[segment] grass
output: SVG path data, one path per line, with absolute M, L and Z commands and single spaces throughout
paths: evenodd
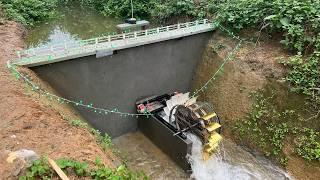
M 291 97 L 285 97 L 277 91 L 279 93 L 271 92 L 267 92 L 271 90 L 267 88 L 266 89 L 255 92 L 251 95 L 254 101 L 251 112 L 247 116 L 247 117 L 238 121 L 233 125 L 234 135 L 242 142 L 252 147 L 255 147 L 266 156 L 270 157 L 282 165 L 286 166 L 289 156 L 284 150 L 286 145 L 293 145 L 294 153 L 309 162 L 320 162 L 320 141 L 319 128 L 317 123 L 318 119 L 313 119 L 312 121 L 306 122 L 307 119 L 304 110 L 299 107 L 295 102 L 300 102 L 301 106 L 304 107 L 304 101 L 298 100 Z M 284 103 L 284 99 L 288 101 Z

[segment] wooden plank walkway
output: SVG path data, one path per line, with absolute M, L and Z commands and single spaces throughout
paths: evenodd
M 206 19 L 202 20 L 167 26 L 121 34 L 107 36 L 74 42 L 70 42 L 62 43 L 50 46 L 34 48 L 18 52 L 17 51 L 18 59 L 11 62 L 12 64 L 30 67 L 48 64 L 68 60 L 75 59 L 81 57 L 93 55 L 97 55 L 97 57 L 101 57 L 104 55 L 111 55 L 116 50 L 124 49 L 173 39 L 189 36 L 196 34 L 212 31 L 215 29 L 214 25 Z

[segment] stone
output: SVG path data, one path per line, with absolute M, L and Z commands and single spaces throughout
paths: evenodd
M 38 159 L 39 159 L 39 157 L 34 151 L 25 149 L 20 149 L 20 150 L 13 152 L 9 152 L 8 154 L 8 158 L 5 160 L 9 163 L 7 167 L 8 167 L 8 171 L 10 172 L 11 176 L 15 177 L 19 175 L 23 170 L 31 166 L 33 162 L 34 161 Z
M 22 160 L 24 161 L 27 167 L 30 167 L 35 160 L 39 159 L 39 157 L 34 151 L 25 149 L 20 149 L 20 150 L 13 152 L 9 153 L 7 160 L 8 163 L 14 163 L 17 159 Z

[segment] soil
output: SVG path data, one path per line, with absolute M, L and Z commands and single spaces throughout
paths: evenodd
M 229 123 L 245 117 L 250 112 L 251 108 L 252 100 L 249 96 L 252 92 L 262 88 L 266 85 L 268 79 L 273 78 L 280 81 L 286 71 L 284 67 L 278 63 L 280 59 L 288 56 L 288 53 L 284 51 L 280 44 L 275 41 L 263 42 L 256 46 L 254 43 L 248 42 L 244 42 L 236 54 L 234 59 L 226 64 L 222 73 L 208 89 L 208 90 L 204 92 L 200 98 L 203 98 L 211 102 L 216 110 L 225 122 L 224 127 L 224 136 L 231 137 L 230 132 Z M 231 38 L 230 38 L 225 34 L 220 32 L 216 32 L 205 50 L 203 58 L 199 65 L 198 73 L 194 81 L 194 88 L 199 87 L 207 81 L 209 77 L 214 73 L 221 64 L 224 58 L 230 53 L 239 41 Z
M 241 37 L 255 37 L 260 36 L 258 43 L 246 41 L 240 48 L 233 60 L 228 62 L 224 67 L 223 73 L 200 95 L 200 99 L 208 101 L 214 105 L 215 111 L 221 116 L 223 127 L 223 137 L 231 139 L 239 144 L 243 144 L 234 135 L 231 128 L 235 121 L 245 118 L 251 110 L 252 103 L 251 93 L 260 89 L 264 89 L 270 80 L 276 81 L 281 84 L 286 73 L 287 69 L 278 62 L 285 59 L 290 55 L 279 42 L 279 39 L 270 39 L 270 37 L 262 35 L 257 32 L 246 31 L 242 33 Z M 201 87 L 216 71 L 223 61 L 223 60 L 234 48 L 238 41 L 229 37 L 227 34 L 218 31 L 215 32 L 206 49 L 202 60 L 199 64 L 196 76 L 194 80 L 194 89 Z M 291 175 L 297 179 L 320 179 L 320 166 L 309 163 L 297 156 L 296 156 L 292 149 L 287 151 L 289 159 L 286 169 Z M 288 145 L 287 150 L 291 146 Z M 257 149 L 250 146 L 250 148 Z
M 17 170 L 14 164 L 7 163 L 6 159 L 9 153 L 17 150 L 24 149 L 33 150 L 40 156 L 44 155 L 53 159 L 64 158 L 74 159 L 80 161 L 87 161 L 91 166 L 98 155 L 105 165 L 113 168 L 118 164 L 118 160 L 110 151 L 104 152 L 96 142 L 95 138 L 88 130 L 72 126 L 67 120 L 80 119 L 82 118 L 67 105 L 62 105 L 48 100 L 31 91 L 29 87 L 20 80 L 17 80 L 9 71 L 6 66 L 6 61 L 16 58 L 15 51 L 20 50 L 24 47 L 24 38 L 26 30 L 17 23 L 6 21 L 0 27 L 0 101 L 0 171 L 1 179 L 17 179 L 17 176 L 13 176 L 12 173 Z M 52 92 L 54 92 L 48 85 L 40 80 L 33 72 L 26 68 L 20 69 L 28 75 L 31 79 Z

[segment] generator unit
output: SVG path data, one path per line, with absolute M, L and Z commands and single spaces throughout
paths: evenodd
M 209 103 L 197 101 L 197 97 L 190 97 L 188 93 L 180 93 L 176 92 L 171 94 L 165 94 L 157 96 L 151 96 L 138 101 L 136 102 L 137 112 L 148 115 L 138 119 L 138 128 L 161 149 L 166 153 L 184 169 L 189 170 L 190 166 L 186 157 L 191 154 L 192 143 L 188 138 L 187 133 L 191 133 L 197 136 L 202 141 L 203 147 L 203 159 L 206 160 L 213 154 L 218 147 L 222 138 L 220 134 L 221 130 L 221 125 L 220 118 Z

